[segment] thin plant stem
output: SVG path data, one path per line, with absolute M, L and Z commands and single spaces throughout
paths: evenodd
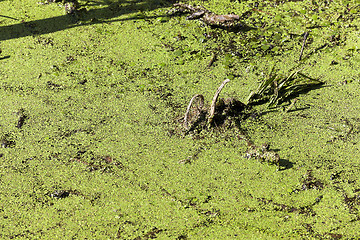
M 303 51 L 305 46 L 306 40 L 309 34 L 309 32 L 305 32 L 304 34 L 304 38 L 300 54 L 299 59 L 300 62 L 303 54 Z

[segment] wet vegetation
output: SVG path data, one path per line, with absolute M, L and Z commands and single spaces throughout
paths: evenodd
M 274 1 L 168 1 L 162 0 L 126 1 L 110 0 L 78 1 L 68 0 L 18 1 L 2 0 L 0 4 L 0 92 L 2 99 L 0 106 L 0 238 L 5 239 L 225 239 L 359 239 L 358 225 L 360 217 L 359 152 L 360 131 L 359 104 L 360 51 L 359 26 L 360 4 L 356 1 Z
M 287 76 L 283 76 L 279 74 L 273 74 L 273 67 L 270 71 L 269 76 L 261 83 L 256 91 L 251 92 L 247 100 L 248 104 L 254 104 L 254 100 L 262 102 L 268 101 L 268 107 L 277 106 L 283 102 L 287 99 L 294 98 L 297 94 L 303 93 L 312 88 L 323 85 L 321 81 L 311 78 L 301 73 L 300 70 L 294 71 Z

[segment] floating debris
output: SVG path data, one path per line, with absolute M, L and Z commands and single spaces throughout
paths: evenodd
M 257 146 L 250 142 L 248 142 L 249 147 L 248 148 L 244 157 L 247 158 L 254 158 L 259 159 L 262 161 L 270 163 L 275 164 L 279 167 L 279 164 L 280 158 L 278 154 L 276 152 L 269 150 L 269 144 L 265 143 L 260 146 Z
M 280 158 L 277 153 L 269 149 L 269 144 L 264 144 L 260 147 L 256 146 L 244 132 L 240 129 L 239 124 L 230 124 L 233 122 L 239 123 L 241 118 L 246 114 L 242 114 L 246 108 L 245 104 L 235 98 L 219 99 L 219 95 L 224 87 L 231 80 L 225 79 L 218 88 L 215 93 L 209 109 L 204 106 L 204 96 L 200 94 L 197 94 L 192 97 L 188 105 L 183 122 L 183 126 L 186 130 L 186 134 L 190 132 L 198 132 L 204 129 L 209 129 L 213 127 L 223 127 L 231 128 L 234 126 L 240 130 L 240 135 L 238 135 L 238 140 L 245 140 L 249 146 L 244 157 L 247 158 L 255 158 L 268 163 L 275 164 L 280 168 Z M 185 159 L 178 162 L 180 163 L 190 163 L 192 156 Z
M 25 121 L 28 117 L 25 113 L 25 110 L 21 108 L 17 113 L 17 114 L 19 117 L 19 118 L 16 125 L 17 128 L 21 128 L 24 125 Z
M 240 16 L 235 14 L 220 15 L 213 13 L 202 6 L 198 6 L 194 7 L 190 5 L 181 3 L 177 3 L 172 6 L 176 7 L 168 12 L 173 15 L 173 14 L 187 12 L 192 14 L 186 17 L 187 20 L 191 20 L 198 19 L 202 21 L 206 24 L 212 27 L 219 28 L 234 32 L 245 31 L 253 29 L 244 23 L 240 21 Z

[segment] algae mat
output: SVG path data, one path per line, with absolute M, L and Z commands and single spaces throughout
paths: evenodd
M 200 5 L 217 14 L 237 14 L 242 22 L 252 29 L 237 31 L 211 27 L 201 20 L 186 20 L 187 13 L 171 12 L 173 1 L 80 1 L 71 13 L 65 14 L 65 1 L 43 4 L 35 0 L 1 0 L 0 5 L 0 92 L 1 96 L 0 119 L 1 146 L 0 151 L 0 235 L 2 239 L 278 239 L 341 239 L 358 238 L 360 195 L 359 172 L 360 106 L 359 1 L 221 1 L 187 2 L 193 6 Z M 209 103 L 218 86 L 227 78 L 231 80 L 220 93 L 221 97 L 231 97 L 245 102 L 247 97 L 266 78 L 273 67 L 276 74 L 288 75 L 293 70 L 300 70 L 305 75 L 323 82 L 322 86 L 293 94 L 276 107 L 268 108 L 266 97 L 248 109 L 238 128 L 216 126 L 187 134 L 182 127 L 181 121 L 192 96 L 202 94 Z M 267 142 L 280 157 L 279 167 L 255 158 L 244 158 L 248 143 L 239 137 L 240 128 L 257 146 Z

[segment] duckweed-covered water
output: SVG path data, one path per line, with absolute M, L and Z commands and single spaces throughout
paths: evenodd
M 235 32 L 211 28 L 199 20 L 185 20 L 190 13 L 169 15 L 173 1 L 82 1 L 74 14 L 65 14 L 64 2 L 41 4 L 34 0 L 2 0 L 0 4 L 0 143 L 0 235 L 2 239 L 303 239 L 342 239 L 359 238 L 360 183 L 358 178 L 360 171 L 360 104 L 360 58 L 359 1 L 191 1 L 186 4 L 199 5 L 217 14 L 237 14 L 251 30 Z M 202 94 L 208 107 L 218 86 L 227 78 L 231 80 L 222 90 L 220 97 L 232 97 L 244 102 L 268 75 L 272 66 L 276 74 L 288 75 L 295 70 L 323 82 L 323 86 L 296 93 L 277 107 L 268 109 L 266 99 L 250 107 L 238 127 L 216 127 L 186 134 L 181 122 L 192 95 Z M 257 159 L 243 157 L 249 145 L 242 137 L 245 133 L 256 146 L 267 142 L 280 156 L 280 167 Z M 299 62 L 300 52 L 304 44 L 304 51 Z

